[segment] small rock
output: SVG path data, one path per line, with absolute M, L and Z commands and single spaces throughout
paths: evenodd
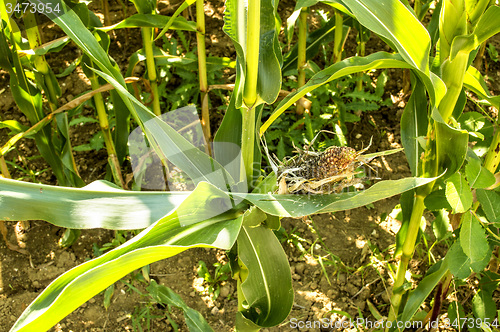
M 368 287 L 364 287 L 360 294 L 358 295 L 358 299 L 362 301 L 365 301 L 370 295 L 370 289 Z
M 319 284 L 321 289 L 325 290 L 329 288 L 330 287 L 331 287 L 326 278 L 326 277 L 323 276 L 321 279 Z
M 230 288 L 226 285 L 220 288 L 220 296 L 224 298 L 227 298 L 229 296 L 230 292 Z
M 296 273 L 301 274 L 303 274 L 304 271 L 306 266 L 305 263 L 299 262 L 301 263 L 299 263 L 295 265 L 295 269 Z
M 355 304 L 361 312 L 362 311 L 364 310 L 366 305 L 366 301 L 361 300 L 357 300 L 356 302 L 355 300 Z
M 195 297 L 195 295 L 196 295 L 194 291 L 193 291 L 189 293 L 190 297 Z
M 341 284 L 345 284 L 346 282 L 346 275 L 342 273 L 343 274 L 340 274 L 338 278 L 338 282 Z
M 346 287 L 347 292 L 351 295 L 349 296 L 353 296 L 358 292 L 358 288 L 352 284 L 348 284 Z
M 36 280 L 32 282 L 33 287 L 36 288 L 40 288 L 40 284 L 39 281 Z
M 301 278 L 301 276 L 297 274 L 293 274 L 292 277 L 292 279 L 296 280 L 300 280 Z
M 328 289 L 327 296 L 330 298 L 335 299 L 337 298 L 339 294 L 339 290 L 337 289 L 330 289 L 329 291 Z
M 356 139 L 360 139 L 362 136 L 362 135 L 358 133 L 355 137 Z
M 362 286 L 361 285 L 361 278 L 357 276 L 352 276 L 354 277 L 350 280 L 352 284 L 353 284 L 358 287 Z
M 93 304 L 94 303 L 96 302 L 95 298 L 91 298 L 89 301 L 89 303 Z
M 211 311 L 212 316 L 213 315 L 217 315 L 219 314 L 219 310 L 218 307 L 214 306 Z
M 310 286 L 311 289 L 314 290 L 318 288 L 318 284 L 316 282 L 312 282 Z

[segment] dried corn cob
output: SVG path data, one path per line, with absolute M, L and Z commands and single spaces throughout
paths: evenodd
M 353 184 L 357 181 L 353 182 L 354 170 L 361 162 L 360 155 L 369 148 L 358 151 L 349 147 L 342 147 L 332 146 L 322 152 L 317 152 L 297 149 L 298 155 L 289 160 L 282 163 L 279 173 L 279 193 L 292 193 L 303 192 L 316 194 L 329 193 L 340 190 L 345 187 Z
M 332 146 L 323 152 L 316 155 L 308 155 L 304 158 L 299 159 L 300 165 L 294 165 L 300 169 L 293 173 L 297 176 L 310 180 L 322 180 L 342 173 L 352 165 L 357 156 L 356 150 L 349 147 L 342 147 Z

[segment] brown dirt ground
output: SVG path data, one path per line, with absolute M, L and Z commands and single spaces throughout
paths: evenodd
M 283 219 L 282 224 L 289 236 L 283 245 L 290 261 L 295 295 L 294 305 L 289 317 L 284 323 L 266 331 L 321 331 L 316 328 L 293 329 L 289 320 L 316 321 L 323 317 L 339 321 L 342 315 L 334 311 L 345 311 L 355 318 L 361 311 L 365 317 L 373 317 L 367 306 L 368 301 L 386 315 L 391 282 L 387 270 L 393 248 L 394 238 L 400 226 L 399 221 L 389 217 L 382 219 L 381 215 L 388 215 L 398 202 L 398 197 L 392 197 L 369 206 L 333 214 L 315 215 L 310 219 Z M 0 331 L 8 331 L 20 314 L 51 281 L 67 270 L 92 258 L 92 244 L 102 245 L 113 240 L 114 232 L 107 230 L 84 230 L 76 243 L 69 248 L 62 249 L 57 245 L 64 230 L 43 221 L 31 221 L 25 224 L 6 222 L 10 242 L 22 245 L 29 255 L 8 249 L 4 241 L 0 241 Z M 179 294 L 189 306 L 201 312 L 215 331 L 229 331 L 233 329 L 237 305 L 235 283 L 231 280 L 222 283 L 222 295 L 215 301 L 204 291 L 195 271 L 201 259 L 210 267 L 214 262 L 226 262 L 225 253 L 219 250 L 195 249 L 151 265 L 151 276 Z M 51 331 L 133 331 L 133 320 L 138 311 L 150 308 L 151 314 L 160 316 L 151 320 L 150 331 L 173 331 L 172 327 L 161 308 L 149 304 L 148 299 L 131 290 L 123 281 L 131 283 L 144 293 L 145 284 L 139 281 L 140 271 L 136 271 L 115 284 L 115 290 L 111 306 L 105 311 L 103 304 L 103 294 L 97 295 L 57 324 Z M 406 98 L 401 94 L 402 72 L 392 69 L 389 73 L 391 79 L 386 88 L 387 94 L 394 97 L 394 106 L 374 112 L 363 113 L 362 120 L 349 127 L 349 140 L 351 147 L 360 148 L 373 136 L 374 141 L 370 152 L 400 147 L 399 121 Z M 234 51 L 228 38 L 221 30 L 223 5 L 222 1 L 217 0 L 206 3 L 207 21 L 207 47 L 214 56 L 235 57 Z M 35 180 L 47 184 L 55 184 L 55 178 L 42 158 L 31 159 L 38 154 L 32 140 L 22 139 L 6 158 L 35 171 L 45 170 Z M 83 178 L 87 183 L 105 176 L 106 154 L 102 151 L 75 152 L 75 158 Z M 375 164 L 382 179 L 398 179 L 411 175 L 403 153 L 380 158 Z M 0 101 L 1 120 L 15 119 L 27 125 L 27 119 L 19 112 L 9 92 L 7 73 L 0 71 Z M 79 69 L 60 81 L 63 91 L 63 102 L 89 89 L 88 81 Z M 141 46 L 126 41 L 123 34 L 118 33 L 109 52 L 120 65 L 127 64 L 129 55 Z M 48 57 L 52 67 L 66 67 L 79 53 L 75 46 L 67 46 L 55 57 Z M 84 144 L 98 129 L 97 124 L 88 124 L 72 132 L 72 145 Z M 499 90 L 499 65 L 490 61 L 484 69 L 488 72 L 493 90 Z M 181 331 L 187 331 L 180 311 L 173 309 L 171 315 Z M 427 267 L 420 264 L 419 250 L 412 266 L 414 273 L 423 273 Z M 279 3 L 283 19 L 291 13 L 292 1 Z M 385 48 L 379 39 L 371 38 L 367 51 Z M 119 6 L 113 3 L 111 9 L 113 23 L 121 19 Z M 50 39 L 60 36 L 57 28 L 48 25 L 46 37 Z M 162 1 L 159 6 L 161 14 L 172 14 L 174 2 L 169 7 Z M 356 37 L 352 33 L 346 47 L 348 55 L 353 52 Z M 12 171 L 13 177 L 33 181 L 20 171 Z M 129 40 L 141 40 L 137 31 L 129 31 Z M 7 130 L 0 130 L 0 141 L 3 145 L 7 139 Z M 326 264 L 326 276 L 318 262 L 319 255 Z M 440 247 L 433 249 L 436 255 L 444 255 Z M 84 114 L 93 115 L 92 109 L 85 109 Z M 292 243 L 292 239 L 299 242 L 303 248 Z M 146 329 L 146 321 L 142 320 L 142 327 Z M 129 14 L 133 13 L 133 7 L 129 7 Z

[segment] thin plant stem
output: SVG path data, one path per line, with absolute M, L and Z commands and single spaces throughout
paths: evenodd
M 33 62 L 34 66 L 41 75 L 40 79 L 43 83 L 44 91 L 47 97 L 50 110 L 53 112 L 58 109 L 58 96 L 55 84 L 57 84 L 50 76 L 51 70 L 45 58 L 42 54 L 41 56 L 33 56 Z M 33 49 L 43 44 L 42 36 L 38 26 L 35 14 L 28 10 L 25 17 L 26 31 L 29 44 L 32 49 Z M 71 151 L 71 144 L 68 144 L 70 153 L 67 154 L 71 163 L 72 167 L 71 171 L 73 171 L 77 177 L 80 177 L 74 157 Z M 69 181 L 72 185 L 77 186 L 77 182 L 70 177 L 67 177 Z M 68 136 L 68 143 L 70 143 L 70 140 Z
M 207 74 L 206 59 L 205 36 L 205 21 L 204 4 L 203 0 L 197 0 L 196 3 L 197 39 L 198 63 L 201 106 L 201 122 L 202 128 L 207 144 L 208 153 L 211 154 L 210 149 L 211 134 L 210 127 L 208 96 L 208 87 Z
M 46 61 L 45 56 L 34 56 L 33 60 L 36 70 L 43 75 L 44 85 L 46 88 L 45 92 L 47 96 L 49 102 L 49 106 L 52 112 L 57 109 L 57 97 L 56 90 L 51 79 L 46 79 L 47 75 L 49 75 L 50 71 L 49 65 Z M 32 49 L 34 49 L 39 46 L 42 45 L 42 41 L 35 14 L 28 10 L 24 19 L 26 26 L 26 32 L 28 39 L 29 44 Z
M 306 63 L 306 49 L 307 27 L 307 18 L 308 14 L 306 9 L 302 9 L 299 16 L 298 29 L 298 56 L 297 61 L 298 77 L 298 81 L 297 88 L 299 89 L 305 85 L 306 77 L 306 73 L 305 69 Z M 298 101 L 296 110 L 296 114 L 300 116 L 304 113 L 304 108 L 302 103 Z
M 243 118 L 242 125 L 242 139 L 241 148 L 243 160 L 242 166 L 244 167 L 244 172 L 248 183 L 252 183 L 253 173 L 254 150 L 255 140 L 255 130 L 256 124 L 255 119 L 255 106 L 258 97 L 257 90 L 258 71 L 260 44 L 260 0 L 250 1 L 248 5 L 246 52 L 246 69 L 245 84 L 243 94 L 244 105 L 241 110 Z
M 0 159 L 0 170 L 3 177 L 11 179 L 11 175 L 9 171 L 6 163 L 5 160 L 4 156 L 1 156 Z
M 362 37 L 361 32 L 360 30 L 360 41 L 358 47 L 358 54 L 360 57 L 364 57 L 365 55 L 365 50 L 366 42 L 362 41 L 361 42 Z M 363 83 L 362 79 L 363 75 L 363 72 L 360 72 L 356 75 L 358 75 L 358 79 L 356 85 L 356 90 L 358 91 L 362 91 L 363 87 Z
M 420 12 L 422 7 L 422 3 L 420 2 L 423 0 L 415 0 L 414 5 L 414 11 L 418 19 L 421 20 L 421 16 Z
M 120 185 L 122 188 L 126 189 L 126 187 L 121 173 L 120 166 L 117 156 L 115 147 L 112 138 L 109 126 L 108 118 L 104 103 L 104 101 L 101 93 L 98 93 L 93 96 L 98 116 L 100 126 L 103 136 L 106 148 L 108 155 L 108 159 L 112 173 L 116 183 Z M 90 78 L 92 89 L 98 89 L 99 87 L 98 77 L 95 74 Z
M 343 32 L 343 17 L 340 11 L 336 10 L 334 10 L 335 14 L 335 23 L 334 42 L 333 55 L 332 62 L 335 63 L 341 61 L 342 57 L 342 51 L 344 43 Z
M 481 46 L 474 62 L 474 67 L 479 70 L 481 70 L 483 59 L 486 48 L 486 40 Z
M 148 77 L 150 84 L 151 91 L 153 95 L 153 113 L 158 116 L 161 115 L 161 111 L 158 92 L 157 79 L 156 69 L 153 51 L 153 44 L 154 42 L 152 36 L 153 32 L 153 28 L 142 28 L 143 43 L 146 56 L 146 62 Z
M 250 109 L 257 102 L 257 91 L 258 69 L 259 59 L 260 37 L 260 0 L 256 0 L 248 2 L 247 32 L 246 45 L 246 53 L 247 57 L 246 62 L 246 71 L 245 84 L 243 96 L 243 100 L 247 108 Z
M 413 255 L 416 240 L 422 216 L 425 208 L 424 203 L 425 195 L 416 195 L 414 199 L 414 203 L 405 241 L 404 241 L 401 258 L 397 269 L 396 276 L 393 287 L 393 294 L 391 298 L 391 305 L 388 320 L 392 322 L 396 319 L 399 308 L 404 291 L 403 287 L 407 270 L 408 264 Z
M 462 90 L 466 70 L 469 56 L 467 53 L 458 53 L 454 59 L 454 60 L 443 64 L 442 78 L 447 88 L 447 92 L 439 104 L 438 108 L 443 120 L 448 121 L 454 111 L 455 105 Z
M 256 124 L 255 113 L 255 109 L 256 108 L 252 107 L 247 109 L 243 108 L 242 110 L 243 116 L 242 126 L 243 124 L 242 137 L 242 141 L 241 148 L 243 159 L 243 165 L 247 181 L 248 184 L 252 183 L 253 175 L 253 169 L 255 137 L 255 128 Z
M 122 7 L 123 19 L 126 19 L 128 16 L 128 6 L 122 1 L 124 0 L 117 0 L 121 6 Z M 129 42 L 129 29 L 122 29 L 124 30 L 125 40 L 125 45 L 127 46 Z

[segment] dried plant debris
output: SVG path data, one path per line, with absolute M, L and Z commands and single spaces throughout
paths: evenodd
M 297 154 L 293 157 L 280 163 L 278 167 L 278 181 L 279 185 L 278 194 L 284 194 L 293 193 L 326 194 L 338 192 L 347 187 L 360 183 L 364 178 L 356 178 L 354 176 L 363 172 L 355 170 L 362 164 L 368 162 L 362 155 L 370 146 L 364 149 L 357 151 L 350 147 L 342 147 L 332 146 L 321 152 L 310 151 L 310 146 L 303 150 L 296 148 Z

